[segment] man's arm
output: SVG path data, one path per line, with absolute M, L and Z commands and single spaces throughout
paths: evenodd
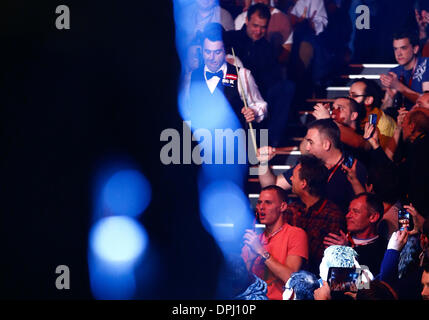
M 399 82 L 397 74 L 393 72 L 389 72 L 386 76 L 385 74 L 380 75 L 380 80 L 383 86 L 387 88 L 395 90 L 400 93 L 409 100 L 411 100 L 414 104 L 421 94 L 417 92 L 408 87 L 400 81 Z M 423 82 L 422 87 L 424 91 L 425 89 L 423 88 L 428 87 L 428 82 Z
M 254 79 L 250 71 L 242 67 L 239 71 L 239 81 L 242 81 L 241 85 L 243 89 L 244 93 L 244 97 L 242 96 L 240 87 L 238 88 L 240 96 L 241 96 L 242 100 L 246 99 L 249 108 L 253 110 L 255 114 L 255 119 L 258 123 L 262 121 L 265 117 L 267 113 L 267 104 L 264 100 L 261 95 Z
M 264 262 L 268 269 L 278 278 L 285 282 L 288 280 L 291 274 L 299 270 L 303 262 L 303 258 L 297 255 L 288 255 L 286 258 L 285 264 L 283 264 L 270 255 L 270 257 Z M 249 247 L 249 250 L 260 256 L 264 256 L 264 253 L 268 252 L 261 243 L 257 234 L 252 230 L 246 230 L 244 237 L 244 244 Z
M 270 258 L 265 261 L 265 264 L 276 277 L 280 279 L 286 283 L 290 277 L 292 273 L 299 271 L 303 263 L 303 258 L 299 256 L 293 255 L 287 255 L 286 261 L 284 265 L 275 259 L 271 256 Z
M 258 161 L 259 160 L 260 164 L 258 168 L 259 180 L 262 188 L 271 185 L 276 185 L 286 190 L 292 189 L 290 185 L 282 174 L 275 176 L 272 171 L 269 165 L 268 161 L 272 159 L 275 155 L 275 148 L 268 146 L 258 149 L 257 156 Z
M 340 136 L 341 142 L 354 148 L 357 148 L 362 149 L 367 151 L 371 149 L 371 147 L 369 143 L 360 135 L 355 132 L 355 130 L 349 127 L 343 125 L 339 123 L 335 122 L 339 128 L 340 130 Z

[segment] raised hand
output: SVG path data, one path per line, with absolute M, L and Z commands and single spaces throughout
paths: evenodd
M 327 119 L 331 118 L 331 116 L 329 108 L 329 104 L 327 104 L 317 103 L 314 107 L 313 115 L 317 120 L 322 119 Z
M 373 149 L 377 149 L 379 146 L 379 132 L 377 128 L 373 125 L 366 121 L 364 129 L 364 133 L 363 138 L 369 142 L 373 148 Z
M 425 221 L 425 218 L 419 214 L 419 213 L 413 206 L 411 202 L 410 205 L 404 205 L 404 208 L 411 214 L 414 224 L 414 229 L 411 231 L 409 231 L 410 236 L 411 235 L 417 234 L 418 232 L 422 232 L 423 228 L 423 225 Z
M 405 245 L 407 241 L 408 237 L 408 232 L 405 230 L 401 231 L 399 230 L 395 232 L 394 232 L 391 237 L 388 244 L 388 249 L 393 249 L 400 252 Z
M 276 154 L 276 148 L 269 146 L 265 146 L 258 149 L 257 152 L 256 156 L 259 162 L 261 163 L 265 163 L 272 159 Z
M 340 230 L 340 234 L 329 233 L 325 238 L 324 237 L 323 244 L 326 246 L 324 247 L 328 247 L 332 245 L 348 245 L 348 242 L 346 234 Z
M 254 254 L 260 255 L 264 252 L 264 248 L 259 239 L 259 237 L 253 230 L 249 229 L 247 229 L 243 237 L 244 241 L 244 244 L 252 250 Z

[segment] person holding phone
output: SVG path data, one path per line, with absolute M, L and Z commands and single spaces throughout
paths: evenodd
M 390 138 L 393 137 L 396 126 L 395 120 L 380 109 L 382 102 L 382 95 L 383 93 L 378 83 L 373 80 L 364 78 L 354 80 L 354 81 L 350 87 L 349 92 L 349 97 L 355 100 L 359 104 L 360 104 L 365 111 L 365 115 L 361 120 L 359 125 L 362 130 L 369 121 L 370 115 L 375 115 L 376 121 L 374 125 L 378 130 L 380 138 L 380 144 L 384 151 Z

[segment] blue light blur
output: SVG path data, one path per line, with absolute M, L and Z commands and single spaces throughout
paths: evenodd
M 108 208 L 109 212 L 118 215 L 124 215 L 136 217 L 144 211 L 148 205 L 151 199 L 151 188 L 149 183 L 145 177 L 141 173 L 136 170 L 121 170 L 110 177 L 103 189 L 103 203 Z
M 136 221 L 132 218 L 124 216 L 114 216 L 101 219 L 91 228 L 89 239 L 90 243 L 89 258 L 90 279 L 92 291 L 96 299 L 130 299 L 134 297 L 137 285 L 135 281 L 134 269 L 144 253 L 148 243 L 148 237 L 144 228 Z
M 231 245 L 237 245 L 241 247 L 242 241 L 242 236 L 245 229 L 251 227 L 253 223 L 253 215 L 250 209 L 249 203 L 247 198 L 241 189 L 235 184 L 227 180 L 222 181 L 216 181 L 204 187 L 200 191 L 200 205 L 203 225 L 206 229 L 216 240 L 218 244 L 223 251 L 228 251 Z
M 106 300 L 125 300 L 132 299 L 136 296 L 137 285 L 133 267 L 127 264 L 111 263 L 102 260 L 94 254 L 89 254 L 90 276 L 90 283 L 92 292 L 95 299 Z
M 204 128 L 210 130 L 222 128 L 230 128 L 234 130 L 241 128 L 239 121 L 236 116 L 225 97 L 222 95 L 210 95 L 210 99 L 208 99 L 206 82 L 199 84 L 195 84 L 194 94 L 190 101 L 189 110 L 183 110 L 187 107 L 184 103 L 179 103 L 179 110 L 183 119 L 191 121 L 191 127 L 192 131 L 199 128 Z M 197 90 L 199 86 L 201 90 Z
M 90 244 L 91 248 L 101 259 L 109 262 L 130 263 L 134 262 L 143 252 L 147 244 L 147 235 L 143 227 L 138 224 L 134 219 L 123 216 L 121 217 L 108 217 L 102 219 L 94 225 L 90 233 Z

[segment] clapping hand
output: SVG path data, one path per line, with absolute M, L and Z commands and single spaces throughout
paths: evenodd
M 344 234 L 344 232 L 340 230 L 340 234 L 329 233 L 325 238 L 324 237 L 323 244 L 326 246 L 324 247 L 328 247 L 332 245 L 341 245 L 345 246 L 348 245 L 348 240 L 346 234 Z

